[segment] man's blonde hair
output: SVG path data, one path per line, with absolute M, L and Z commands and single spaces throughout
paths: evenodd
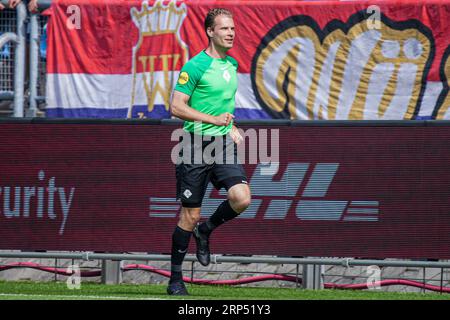
M 207 33 L 207 29 L 210 28 L 214 28 L 215 18 L 220 15 L 224 15 L 228 16 L 232 18 L 233 16 L 232 12 L 227 9 L 221 8 L 214 8 L 216 9 L 211 9 L 206 16 L 204 23 L 205 31 L 206 34 L 209 40 L 209 37 Z

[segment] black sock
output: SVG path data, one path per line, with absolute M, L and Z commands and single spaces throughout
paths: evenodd
M 172 241 L 171 264 L 171 273 L 170 282 L 178 281 L 182 280 L 182 264 L 188 248 L 192 232 L 186 231 L 177 226 L 174 231 L 172 237 Z
M 208 235 L 216 228 L 222 224 L 237 217 L 239 214 L 234 211 L 230 204 L 228 200 L 222 202 L 211 217 L 199 226 L 199 231 Z

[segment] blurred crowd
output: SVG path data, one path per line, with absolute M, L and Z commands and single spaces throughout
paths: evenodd
M 0 10 L 2 10 L 6 8 L 14 9 L 22 0 L 9 0 L 7 6 L 3 5 L 0 1 Z M 31 12 L 37 12 L 38 6 L 37 0 L 29 0 L 28 3 L 28 10 Z

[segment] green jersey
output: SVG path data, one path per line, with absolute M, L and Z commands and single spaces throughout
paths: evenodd
M 223 59 L 210 57 L 204 50 L 186 63 L 181 70 L 175 90 L 191 96 L 187 104 L 194 109 L 203 113 L 216 116 L 226 112 L 233 114 L 235 107 L 235 94 L 237 90 L 237 70 L 238 64 L 236 60 L 231 57 L 227 56 Z M 184 121 L 184 129 L 189 132 L 199 132 L 201 129 L 201 134 L 215 136 L 227 134 L 231 130 L 232 122 L 227 126 L 219 126 L 207 123 L 202 123 L 201 127 L 195 127 L 193 121 Z

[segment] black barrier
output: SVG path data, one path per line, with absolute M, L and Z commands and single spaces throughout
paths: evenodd
M 213 251 L 219 254 L 261 254 L 295 256 L 425 258 L 450 258 L 448 246 L 450 231 L 450 179 L 449 160 L 450 121 L 282 121 L 242 121 L 237 124 L 246 132 L 255 131 L 262 134 L 274 130 L 279 133 L 279 166 L 275 172 L 265 170 L 260 157 L 257 162 L 243 163 L 252 189 L 252 205 L 233 223 L 227 224 L 216 233 Z M 0 120 L 0 189 L 0 248 L 27 250 L 77 250 L 170 253 L 170 236 L 181 209 L 175 198 L 175 171 L 171 154 L 177 142 L 170 139 L 183 123 L 179 120 L 156 120 L 8 118 Z M 207 216 L 226 198 L 226 193 L 208 188 L 203 207 Z

